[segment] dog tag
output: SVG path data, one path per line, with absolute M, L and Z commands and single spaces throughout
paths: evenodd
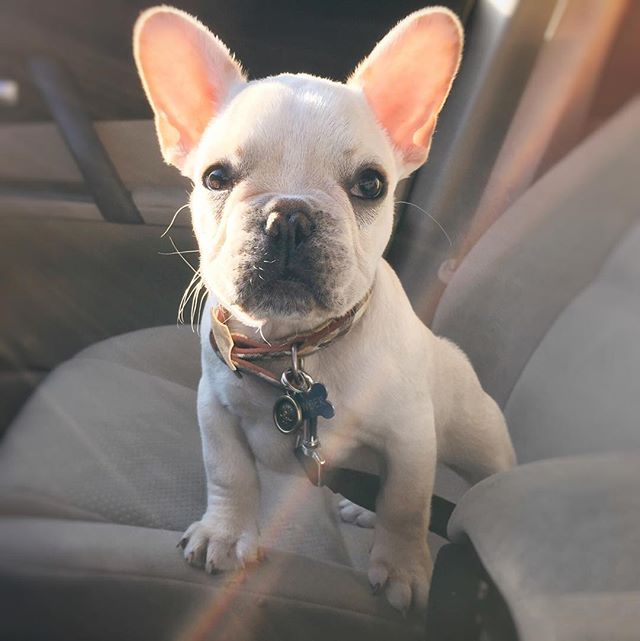
M 320 416 L 326 419 L 332 419 L 335 415 L 335 411 L 333 405 L 327 399 L 327 389 L 322 383 L 313 383 L 307 391 L 300 393 L 302 409 L 303 419 L 311 419 Z
M 276 426 L 279 431 L 285 434 L 289 434 L 295 431 L 301 427 L 304 421 L 303 410 L 300 404 L 294 397 L 287 394 L 280 397 L 275 401 L 273 412 L 273 419 Z

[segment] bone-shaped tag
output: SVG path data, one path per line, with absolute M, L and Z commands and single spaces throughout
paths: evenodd
M 302 394 L 303 412 L 305 418 L 312 418 L 320 416 L 326 419 L 330 419 L 334 417 L 335 413 L 334 407 L 327 399 L 327 389 L 322 383 L 313 383 L 308 391 Z

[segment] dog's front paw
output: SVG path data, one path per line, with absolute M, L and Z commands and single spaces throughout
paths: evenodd
M 354 524 L 364 528 L 374 528 L 376 516 L 375 513 L 354 503 L 348 499 L 342 498 L 338 503 L 338 509 L 341 520 L 345 522 Z
M 383 590 L 390 604 L 405 614 L 412 607 L 421 610 L 426 609 L 432 570 L 431 556 L 426 541 L 426 537 L 407 538 L 384 529 L 377 525 L 376 530 L 376 538 L 371 554 L 368 575 L 373 591 L 376 594 Z
M 205 514 L 200 521 L 194 522 L 186 531 L 178 544 L 183 550 L 185 558 L 189 564 L 199 567 L 203 567 L 207 572 L 212 573 L 222 570 L 231 570 L 244 567 L 261 559 L 261 552 L 259 548 L 259 537 L 257 523 L 252 523 L 240 527 L 226 519 L 217 518 L 215 514 Z

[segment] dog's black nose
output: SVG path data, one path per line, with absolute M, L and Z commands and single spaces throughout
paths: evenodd
M 265 231 L 275 245 L 289 254 L 302 245 L 314 232 L 316 227 L 311 215 L 310 208 L 302 201 L 282 201 L 274 205 L 266 220 Z

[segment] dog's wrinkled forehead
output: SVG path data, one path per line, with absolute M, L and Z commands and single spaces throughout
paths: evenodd
M 318 187 L 328 181 L 349 181 L 356 170 L 364 164 L 379 166 L 389 174 L 394 173 L 394 159 L 392 149 L 360 94 L 345 85 L 305 75 L 283 75 L 249 83 L 233 96 L 218 118 L 213 121 L 205 133 L 197 151 L 197 167 L 201 172 L 213 162 L 228 161 L 239 167 L 244 175 L 255 181 L 263 181 L 267 190 Z

